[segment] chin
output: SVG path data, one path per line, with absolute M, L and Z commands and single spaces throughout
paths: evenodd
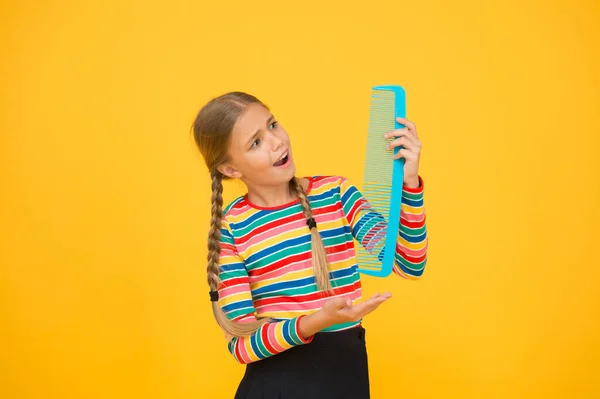
M 288 182 L 294 178 L 295 175 L 296 177 L 296 165 L 290 165 L 290 167 L 286 170 L 284 175 L 285 177 L 285 181 Z
M 295 176 L 296 170 L 295 164 L 292 164 L 288 170 L 288 172 L 287 170 L 289 176 L 288 181 L 292 179 Z

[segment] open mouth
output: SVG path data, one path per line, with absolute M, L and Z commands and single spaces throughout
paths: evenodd
M 287 164 L 289 160 L 289 151 L 285 151 L 279 159 L 278 161 L 273 164 L 273 166 L 280 167 L 278 166 L 283 166 Z

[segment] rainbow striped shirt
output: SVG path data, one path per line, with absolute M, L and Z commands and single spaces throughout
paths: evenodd
M 369 239 L 375 235 L 361 228 L 369 219 L 382 217 L 346 178 L 338 176 L 314 176 L 309 178 L 307 196 L 327 253 L 330 269 L 330 278 L 334 291 L 332 295 L 324 296 L 317 291 L 311 260 L 311 237 L 299 200 L 273 208 L 259 207 L 249 202 L 247 195 L 238 198 L 225 208 L 222 223 L 220 270 L 219 304 L 229 319 L 240 322 L 266 317 L 274 320 L 264 325 L 250 337 L 231 337 L 227 346 L 237 361 L 246 364 L 280 353 L 294 346 L 309 343 L 313 338 L 304 339 L 299 332 L 299 320 L 304 316 L 319 310 L 325 301 L 336 296 L 349 297 L 355 302 L 361 299 L 361 283 L 355 256 L 354 240 L 366 247 Z M 423 202 L 423 181 L 419 177 L 420 187 L 415 189 L 404 187 L 402 196 L 401 215 L 394 267 L 394 273 L 408 279 L 418 279 L 422 274 L 426 264 L 428 243 Z M 331 326 L 323 331 L 337 331 L 361 325 L 360 321 Z M 382 224 L 372 227 L 380 230 Z

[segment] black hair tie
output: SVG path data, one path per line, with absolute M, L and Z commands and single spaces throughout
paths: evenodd
M 209 293 L 211 302 L 217 302 L 219 298 L 218 293 L 218 291 L 210 291 Z
M 306 223 L 309 227 L 309 229 L 316 228 L 317 226 L 317 224 L 314 218 L 309 218 Z

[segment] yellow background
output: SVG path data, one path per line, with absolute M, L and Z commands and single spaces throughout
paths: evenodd
M 5 2 L 1 3 L 0 124 L 1 143 L 0 398 L 231 398 L 244 370 L 228 354 L 225 342 L 211 315 L 205 271 L 205 240 L 209 217 L 210 186 L 205 167 L 190 138 L 189 129 L 197 110 L 211 97 L 231 89 L 252 92 L 268 104 L 292 137 L 299 174 L 342 174 L 360 186 L 362 175 L 362 144 L 367 124 L 370 86 L 397 83 L 407 89 L 409 118 L 416 122 L 423 142 L 421 172 L 425 180 L 430 247 L 428 269 L 422 281 L 364 278 L 365 294 L 390 289 L 395 298 L 366 320 L 373 398 L 600 398 L 600 259 L 598 255 L 600 107 L 600 4 L 596 1 L 390 1 L 386 2 L 118 1 L 98 2 L 67 1 Z M 226 201 L 244 192 L 241 182 L 226 186 Z

